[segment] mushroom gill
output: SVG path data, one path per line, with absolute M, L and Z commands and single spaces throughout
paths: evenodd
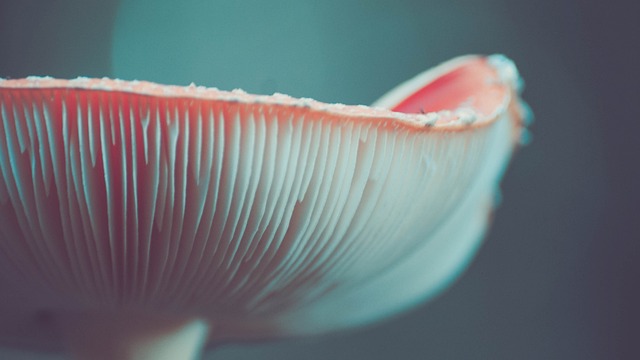
M 92 332 L 76 329 L 111 328 L 114 334 L 136 322 L 158 319 L 196 319 L 213 327 L 208 340 L 231 340 L 316 333 L 363 324 L 410 307 L 442 290 L 466 266 L 484 233 L 498 181 L 521 134 L 523 116 L 516 69 L 507 58 L 470 56 L 450 61 L 407 82 L 383 97 L 374 107 L 333 105 L 281 95 L 263 96 L 193 86 L 181 87 L 105 79 L 74 79 L 31 78 L 0 81 L 0 293 L 11 294 L 0 306 L 0 317 L 7 320 L 0 330 L 0 342 L 55 350 L 65 340 L 78 356 L 91 356 Z M 203 325 L 191 336 L 205 337 L 208 325 Z M 48 325 L 36 319 L 43 312 L 51 315 Z M 59 327 L 67 340 L 56 335 Z

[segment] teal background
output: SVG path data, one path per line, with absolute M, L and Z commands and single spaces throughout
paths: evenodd
M 632 2 L 580 0 L 534 1 L 515 0 L 453 1 L 209 1 L 1 0 L 0 5 L 0 77 L 15 78 L 29 75 L 115 77 L 178 84 L 196 83 L 228 90 L 239 87 L 254 93 L 279 92 L 331 102 L 367 105 L 398 83 L 449 58 L 468 53 L 503 53 L 515 60 L 527 84 L 524 95 L 536 114 L 532 144 L 518 153 L 503 182 L 503 201 L 484 246 L 468 271 L 452 288 L 429 304 L 370 327 L 323 337 L 247 345 L 227 345 L 204 359 L 639 359 L 640 321 L 638 283 L 640 251 L 639 141 L 640 119 L 637 102 L 635 51 L 639 29 Z M 63 359 L 58 355 L 39 354 L 6 348 L 0 351 L 0 359 Z

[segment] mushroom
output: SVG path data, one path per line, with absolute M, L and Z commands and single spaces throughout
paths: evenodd
M 466 56 L 449 61 L 397 87 L 371 107 L 330 104 L 278 94 L 265 96 L 193 86 L 166 86 L 146 82 L 80 78 L 72 80 L 33 77 L 0 82 L 0 341 L 5 344 L 49 351 L 65 348 L 78 359 L 194 359 L 207 343 L 321 333 L 368 323 L 411 307 L 431 297 L 451 283 L 470 261 L 487 227 L 499 180 L 524 130 L 525 109 L 519 98 L 520 81 L 514 64 L 503 56 Z

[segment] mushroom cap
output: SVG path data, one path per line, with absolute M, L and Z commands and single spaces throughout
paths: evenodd
M 394 89 L 372 107 L 329 104 L 277 94 L 265 96 L 193 86 L 183 87 L 159 85 L 147 82 L 81 78 L 70 80 L 39 78 L 0 81 L 0 319 L 0 342 L 45 349 L 59 349 L 60 338 L 46 323 L 46 314 L 122 311 L 204 318 L 214 324 L 213 340 L 233 340 L 318 333 L 363 324 L 406 309 L 437 294 L 466 267 L 486 230 L 498 182 L 522 132 L 525 111 L 518 97 L 519 78 L 512 62 L 501 56 L 468 56 L 447 62 Z

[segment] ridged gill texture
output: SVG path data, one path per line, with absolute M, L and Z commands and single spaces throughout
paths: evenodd
M 10 321 L 42 311 L 139 310 L 209 318 L 223 337 L 245 337 L 318 332 L 362 323 L 405 308 L 431 295 L 448 283 L 465 265 L 485 229 L 497 183 L 519 132 L 520 109 L 513 85 L 500 77 L 502 71 L 483 58 L 464 59 L 437 71 L 464 66 L 477 66 L 482 81 L 472 90 L 496 93 L 477 113 L 448 112 L 408 115 L 385 110 L 324 104 L 280 96 L 264 97 L 192 87 L 179 90 L 158 85 L 107 80 L 70 80 L 32 79 L 0 82 L 0 278 L 1 293 L 17 294 L 0 305 Z

